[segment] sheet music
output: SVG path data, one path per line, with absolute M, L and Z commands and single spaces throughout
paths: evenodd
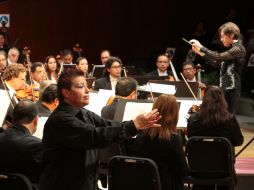
M 152 109 L 153 103 L 145 103 L 131 102 L 127 102 L 125 108 L 123 119 L 123 121 L 126 121 L 135 119 L 137 115 L 138 115 L 145 112 L 150 112 Z
M 13 98 L 14 92 L 15 91 L 9 91 L 10 96 L 9 98 L 9 96 L 5 90 L 0 90 L 0 97 L 1 101 L 0 112 L 0 127 L 2 127 L 4 121 L 8 111 L 8 109 L 10 105 L 10 97 L 12 98 Z
M 110 90 L 100 89 L 98 93 L 94 92 L 90 92 L 89 95 L 89 103 L 85 108 L 95 113 L 100 116 L 101 116 L 101 111 L 104 106 L 106 106 L 106 105 L 108 101 L 111 96 L 114 96 L 115 92 L 112 90 Z
M 156 83 L 149 83 L 146 85 L 142 86 L 138 86 L 138 88 L 137 89 L 141 91 L 151 92 L 160 93 L 169 94 L 174 95 L 176 92 L 175 85 L 162 84 Z
M 196 100 L 192 99 L 194 100 L 184 100 L 178 99 L 177 102 L 180 102 L 179 117 L 179 118 L 178 122 L 177 127 L 183 128 L 187 127 L 187 118 L 186 118 L 188 114 L 189 109 L 195 104 L 196 106 L 197 102 Z M 201 105 L 202 101 L 198 101 Z
M 49 117 L 39 117 L 38 122 L 37 128 L 36 132 L 32 135 L 37 137 L 41 139 L 42 139 L 43 135 L 43 132 L 44 126 L 48 118 Z

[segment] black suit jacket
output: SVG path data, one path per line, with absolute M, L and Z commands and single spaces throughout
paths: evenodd
M 32 136 L 28 129 L 23 126 L 19 125 L 13 125 L 13 126 L 4 131 L 0 132 L 0 170 L 4 172 L 11 172 L 24 174 L 26 176 L 34 183 L 39 183 L 40 168 L 42 149 L 42 144 L 40 139 L 36 137 Z
M 37 103 L 36 101 L 36 105 L 39 113 L 39 116 L 48 117 L 50 117 L 48 116 L 52 113 L 51 112 L 47 107 L 43 105 L 41 101 L 38 101 Z
M 158 70 L 157 69 L 152 71 L 148 73 L 147 72 L 147 76 L 159 76 Z M 166 70 L 168 71 L 167 72 L 168 76 L 172 76 L 172 75 L 171 71 Z
M 95 81 L 94 90 L 95 90 L 99 91 L 97 90 L 102 89 L 112 90 L 112 88 L 109 76 L 105 77 L 98 79 Z

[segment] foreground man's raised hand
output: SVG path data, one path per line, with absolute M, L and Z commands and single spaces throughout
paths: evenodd
M 151 127 L 161 127 L 161 125 L 156 123 L 159 122 L 157 121 L 161 119 L 161 117 L 157 109 L 156 109 L 152 110 L 152 111 L 148 113 L 144 113 L 137 116 L 134 120 L 135 127 L 138 129 L 143 129 Z

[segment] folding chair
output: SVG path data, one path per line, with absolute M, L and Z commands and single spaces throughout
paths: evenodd
M 15 173 L 10 173 L 0 172 L 0 189 L 3 190 L 32 190 L 32 185 L 29 179 L 25 176 L 21 174 Z
M 190 184 L 214 186 L 216 190 L 218 186 L 223 186 L 234 187 L 234 179 L 235 173 L 233 159 L 234 155 L 232 146 L 230 142 L 226 138 L 222 137 L 199 137 L 195 136 L 190 138 L 187 142 L 185 152 L 191 170 L 190 175 L 184 180 L 186 184 L 187 182 L 190 188 Z
M 115 156 L 110 160 L 109 167 L 108 181 L 109 183 L 109 190 L 145 190 L 159 190 L 161 189 L 159 173 L 156 163 L 150 159 L 146 158 L 131 157 L 123 156 Z

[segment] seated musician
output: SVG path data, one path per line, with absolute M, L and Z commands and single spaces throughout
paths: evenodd
M 84 57 L 79 57 L 76 61 L 76 67 L 77 69 L 82 71 L 84 72 L 84 76 L 87 77 L 89 76 L 88 71 L 89 68 L 87 59 Z
M 44 72 L 45 72 L 43 67 L 43 63 L 39 62 L 36 62 L 32 64 L 31 67 L 31 75 L 32 83 L 30 80 L 28 83 L 36 84 L 37 88 L 38 87 L 40 86 L 40 82 L 44 79 Z
M 114 117 L 117 105 L 119 99 L 137 99 L 137 82 L 134 78 L 128 77 L 123 77 L 118 80 L 116 85 L 115 94 L 116 95 L 112 103 L 112 104 L 106 106 L 102 108 L 101 115 L 103 117 L 106 119 L 114 120 Z M 109 160 L 112 156 L 118 155 L 122 152 L 120 147 L 118 143 L 114 143 L 109 146 L 105 148 L 100 150 L 100 166 L 104 166 L 103 167 L 99 167 L 98 171 L 99 173 L 99 177 L 103 187 L 106 188 L 107 184 L 107 167 Z
M 119 78 L 120 76 L 121 78 L 121 70 L 122 62 L 119 58 L 115 57 L 110 57 L 107 61 L 105 66 L 106 68 L 105 77 L 101 78 L 96 80 L 94 86 L 94 90 L 104 89 L 111 90 L 115 90 L 115 87 Z
M 110 55 L 110 51 L 108 50 L 102 50 L 100 54 L 100 58 L 102 66 L 103 65 L 105 65 L 107 60 L 109 59 Z
M 20 53 L 18 49 L 15 47 L 13 47 L 9 49 L 8 54 L 7 61 L 9 66 L 10 65 L 14 63 L 17 63 L 19 58 Z
M 58 106 L 59 102 L 57 96 L 57 85 L 55 84 L 51 84 L 43 90 L 42 94 L 39 100 L 36 104 L 39 113 L 39 117 L 40 116 L 48 117 L 55 109 Z
M 198 82 L 196 76 L 197 71 L 195 65 L 191 62 L 184 62 L 182 65 L 182 73 L 185 78 L 187 82 Z M 206 85 L 204 83 L 200 82 L 199 81 L 199 86 L 201 89 L 206 88 Z
M 27 86 L 26 81 L 26 69 L 23 65 L 14 63 L 14 64 L 7 66 L 3 74 L 3 80 L 5 81 L 5 85 L 8 91 L 14 91 L 15 94 L 17 90 L 19 90 L 23 89 Z M 1 89 L 5 89 L 3 85 L 1 88 Z
M 56 59 L 54 56 L 50 55 L 51 56 L 47 56 L 45 60 L 45 67 L 46 77 L 49 81 L 50 79 L 52 83 L 56 84 L 58 79 L 59 69 L 60 71 L 60 65 L 57 64 Z
M 0 72 L 2 73 L 6 67 L 7 65 L 7 56 L 5 52 L 6 51 L 0 50 Z
M 39 138 L 32 136 L 37 130 L 38 116 L 38 112 L 35 103 L 29 100 L 21 100 L 15 107 L 13 113 L 13 123 L 11 127 L 4 131 L 0 132 L 0 167 L 2 172 L 7 172 L 20 173 L 28 177 L 33 184 L 34 189 L 38 189 L 35 188 L 39 181 L 40 171 L 40 166 L 42 150 L 42 146 L 41 141 Z
M 69 49 L 65 49 L 62 51 L 63 63 L 66 64 L 74 64 L 73 59 L 73 55 L 71 50 Z
M 162 54 L 158 56 L 157 59 L 156 63 L 157 69 L 152 71 L 146 74 L 149 76 L 170 76 L 168 77 L 172 76 L 172 74 L 169 70 L 168 72 L 169 62 L 170 61 L 168 56 L 164 54 Z

